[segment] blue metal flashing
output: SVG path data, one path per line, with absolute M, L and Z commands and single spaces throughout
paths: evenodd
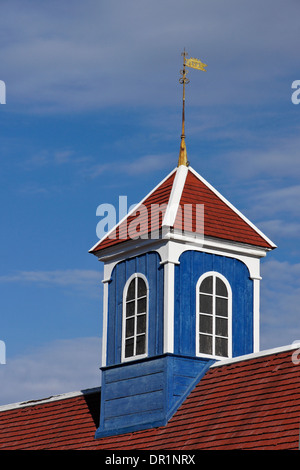
M 170 409 L 168 414 L 167 417 L 166 422 L 168 422 L 192 391 L 206 373 L 211 366 L 213 364 L 217 361 L 213 359 L 209 360 L 208 359 L 206 365 L 204 365 L 199 373 L 195 378 L 195 379 L 191 381 L 189 385 L 179 398 L 172 408 Z

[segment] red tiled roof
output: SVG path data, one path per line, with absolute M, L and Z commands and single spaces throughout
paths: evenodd
M 204 205 L 204 226 L 200 227 L 204 236 L 262 247 L 270 250 L 276 246 L 241 214 L 212 187 L 193 170 L 189 168 L 183 186 L 176 187 L 176 172 L 173 172 L 145 198 L 134 212 L 117 225 L 112 233 L 114 238 L 108 235 L 98 242 L 90 251 L 95 254 L 104 249 L 126 241 L 162 228 L 162 224 L 167 205 L 171 205 L 171 192 L 182 191 L 178 200 L 182 210 L 177 212 L 174 224 L 170 226 L 182 231 L 183 229 L 197 232 L 196 217 L 196 205 Z M 183 209 L 184 205 L 191 205 L 192 209 L 190 220 Z M 143 205 L 147 210 L 143 212 L 139 211 Z M 158 210 L 159 204 L 163 211 Z M 131 229 L 135 230 L 134 234 Z
M 198 449 L 215 450 L 245 449 L 258 450 L 297 450 L 299 445 L 300 387 L 300 366 L 292 358 L 293 349 L 282 348 L 276 352 L 272 351 L 259 355 L 253 355 L 211 367 L 187 398 L 166 426 L 95 440 L 94 436 L 98 423 L 100 396 L 99 391 L 47 402 L 39 402 L 26 406 L 0 411 L 0 449 L 57 449 L 154 450 L 194 450 Z
M 140 226 L 136 230 L 142 235 L 157 230 L 161 227 L 162 219 L 164 215 L 165 209 L 163 205 L 168 203 L 174 179 L 175 173 L 173 172 L 170 176 L 159 185 L 142 203 L 147 210 L 147 215 L 143 212 L 139 212 L 141 205 L 139 204 L 136 210 L 132 214 L 125 218 L 123 222 L 116 226 L 115 230 L 108 236 L 107 236 L 94 247 L 90 252 L 94 253 L 104 249 L 134 238 L 134 234 L 132 232 L 135 228 L 134 219 L 138 218 Z M 162 205 L 163 211 L 158 210 L 158 205 Z M 150 217 L 151 213 L 151 207 L 152 209 L 152 217 Z M 151 222 L 155 222 L 152 225 Z
M 180 205 L 189 204 L 195 205 L 200 204 L 204 205 L 204 235 L 206 236 L 224 239 L 263 247 L 267 248 L 271 248 L 270 243 L 247 223 L 243 218 L 223 201 L 218 195 L 191 172 L 189 170 L 185 183 L 180 202 Z M 196 232 L 196 211 L 192 211 L 192 219 L 190 224 L 193 232 Z M 177 217 L 174 228 L 183 229 L 181 220 Z

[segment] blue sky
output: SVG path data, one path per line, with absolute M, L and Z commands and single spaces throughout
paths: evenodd
M 1 204 L 0 339 L 6 343 L 6 365 L 0 365 L 0 404 L 37 398 L 100 385 L 102 309 L 102 265 L 87 251 L 96 243 L 97 207 L 103 203 L 118 204 L 119 195 L 127 195 L 129 205 L 139 201 L 177 165 L 181 127 L 181 88 L 179 82 L 183 48 L 208 64 L 207 74 L 190 69 L 187 90 L 186 127 L 188 159 L 193 167 L 275 242 L 279 247 L 262 262 L 261 309 L 261 349 L 281 346 L 300 339 L 300 249 L 298 244 L 300 224 L 300 133 L 300 106 L 291 103 L 292 82 L 300 78 L 297 45 L 299 41 L 299 1 L 237 1 L 167 0 L 57 1 L 11 0 L 1 2 L 0 30 L 1 34 L 0 79 L 6 82 L 6 105 L 0 105 L 0 190 Z

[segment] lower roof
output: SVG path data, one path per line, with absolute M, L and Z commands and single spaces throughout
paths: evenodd
M 52 397 L 42 400 L 22 403 L 0 407 L 0 449 L 33 449 L 64 450 L 68 449 L 107 450 L 193 450 L 198 449 L 215 450 L 246 449 L 256 450 L 299 449 L 300 383 L 300 345 L 294 344 L 289 346 L 220 362 L 211 367 L 187 398 L 166 426 L 96 440 L 94 436 L 99 423 L 101 389 L 99 388 Z

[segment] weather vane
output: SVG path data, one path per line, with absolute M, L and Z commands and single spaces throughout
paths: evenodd
M 180 72 L 182 76 L 179 81 L 183 86 L 183 96 L 182 119 L 182 127 L 181 140 L 180 151 L 179 155 L 178 166 L 183 165 L 188 166 L 186 147 L 185 140 L 185 85 L 189 83 L 189 79 L 187 78 L 187 74 L 186 67 L 188 67 L 203 71 L 206 71 L 205 68 L 207 65 L 203 63 L 198 59 L 194 58 L 187 59 L 188 54 L 185 50 L 181 55 L 183 56 L 183 68 Z

